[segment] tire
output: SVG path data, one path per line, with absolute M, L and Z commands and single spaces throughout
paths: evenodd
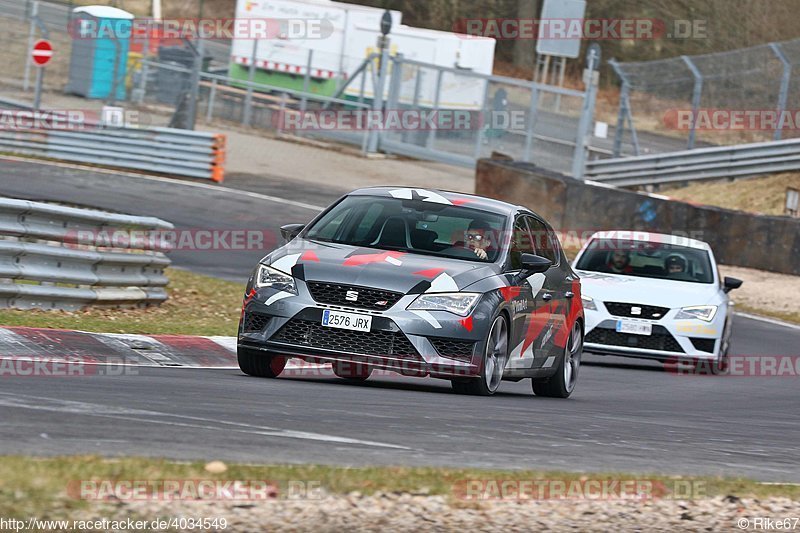
M 546 380 L 532 380 L 532 390 L 536 396 L 566 399 L 571 395 L 575 388 L 577 382 L 581 359 L 583 344 L 583 335 L 580 323 L 576 321 L 565 347 L 564 353 L 560 360 L 555 374 Z
M 239 347 L 237 351 L 238 361 L 239 366 L 242 372 L 250 376 L 264 378 L 276 378 L 282 373 L 286 365 L 287 359 L 281 356 L 274 356 L 263 352 L 253 351 Z
M 509 334 L 507 321 L 503 315 L 499 315 L 494 320 L 486 338 L 484 355 L 482 359 L 479 377 L 466 380 L 451 380 L 453 390 L 458 393 L 482 396 L 491 396 L 497 391 L 502 381 L 503 372 L 509 356 L 508 347 L 508 340 Z
M 355 382 L 362 382 L 367 380 L 370 376 L 373 370 L 373 368 L 364 363 L 359 363 L 347 361 L 337 361 L 332 364 L 334 374 L 340 378 Z

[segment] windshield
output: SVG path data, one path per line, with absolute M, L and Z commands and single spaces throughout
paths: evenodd
M 641 241 L 629 241 L 593 239 L 575 267 L 579 270 L 690 282 L 701 283 L 713 283 L 713 273 L 709 255 L 705 250 L 675 245 Z
M 306 230 L 304 237 L 312 240 L 388 250 L 394 250 L 482 262 L 494 262 L 498 257 L 502 243 L 498 237 L 504 233 L 505 216 L 466 207 L 416 200 L 407 200 L 384 197 L 354 195 L 346 197 Z

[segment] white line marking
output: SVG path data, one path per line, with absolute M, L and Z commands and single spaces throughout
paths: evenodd
M 735 314 L 742 317 L 771 324 L 781 326 L 792 329 L 800 330 L 800 325 L 798 325 L 786 322 L 780 320 L 742 312 L 736 312 Z
M 253 192 L 230 188 L 224 186 L 183 180 L 128 172 L 123 172 L 106 169 L 75 164 L 47 161 L 4 155 L 0 159 L 18 162 L 24 162 L 94 172 L 105 174 L 118 175 L 162 183 L 198 188 L 253 198 L 321 212 L 324 207 Z
M 0 406 L 12 407 L 42 411 L 57 412 L 135 421 L 181 427 L 186 427 L 218 431 L 235 432 L 287 438 L 346 444 L 353 444 L 376 447 L 409 450 L 410 448 L 398 445 L 309 432 L 290 430 L 198 417 L 146 410 L 135 409 L 44 397 L 0 393 Z M 157 419 L 161 417 L 181 419 L 191 422 L 179 422 Z

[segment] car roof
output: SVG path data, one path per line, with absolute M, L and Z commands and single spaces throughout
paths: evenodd
M 418 197 L 426 201 L 449 204 L 480 209 L 508 216 L 512 216 L 521 211 L 533 213 L 530 209 L 498 200 L 471 194 L 442 190 L 411 187 L 402 187 L 382 186 L 357 189 L 349 193 L 350 196 L 380 196 L 407 199 Z
M 637 241 L 682 246 L 711 251 L 710 245 L 705 242 L 678 235 L 654 233 L 640 230 L 616 230 L 612 231 L 603 231 L 594 233 L 590 239 L 616 239 Z

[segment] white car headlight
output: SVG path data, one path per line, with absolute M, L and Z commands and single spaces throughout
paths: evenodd
M 716 306 L 694 306 L 690 307 L 685 307 L 679 310 L 679 311 L 675 317 L 676 320 L 697 319 L 708 322 L 712 321 L 716 314 L 718 307 Z
M 255 288 L 272 288 L 278 290 L 297 294 L 297 290 L 294 278 L 289 275 L 264 264 L 260 264 L 257 269 L 254 284 Z
M 597 310 L 597 307 L 592 297 L 582 294 L 581 297 L 584 310 Z
M 472 310 L 480 298 L 480 293 L 460 293 L 422 294 L 413 302 L 408 306 L 407 310 L 444 311 L 456 314 L 460 316 L 467 316 Z

